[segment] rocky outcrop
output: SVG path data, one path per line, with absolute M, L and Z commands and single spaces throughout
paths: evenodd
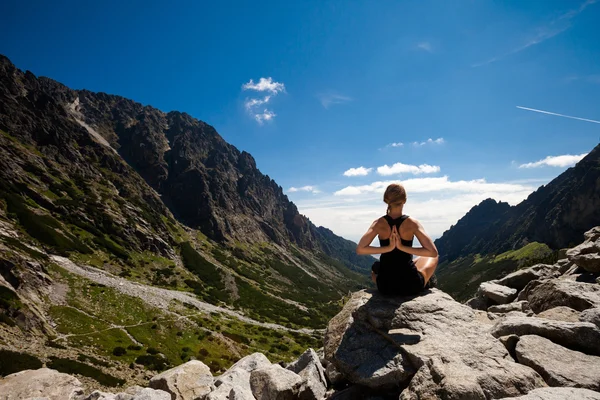
M 587 309 L 581 313 L 579 319 L 583 322 L 589 322 L 595 324 L 599 329 L 600 327 L 600 307 L 596 307 L 596 308 Z
M 564 306 L 559 306 L 541 312 L 537 316 L 541 318 L 552 319 L 552 320 L 570 322 L 578 322 L 580 319 L 580 313 L 572 308 Z
M 527 335 L 520 337 L 515 350 L 519 363 L 526 365 L 538 372 L 550 386 L 559 386 L 578 387 L 596 390 L 600 390 L 600 357 L 592 356 L 579 352 L 567 349 L 547 339 L 533 335 Z
M 286 368 L 291 371 L 299 375 L 303 380 L 302 385 L 299 391 L 299 400 L 318 400 L 324 398 L 327 388 L 327 383 L 324 369 L 316 352 L 312 349 L 309 349 L 299 357 L 299 359 L 294 362 L 289 364 Z
M 526 395 L 518 397 L 505 398 L 501 400 L 572 400 L 600 400 L 600 393 L 585 389 L 568 387 L 564 388 L 553 387 L 551 388 L 541 388 L 535 389 Z
M 210 368 L 200 361 L 193 360 L 174 368 L 166 371 L 152 378 L 149 383 L 150 388 L 163 390 L 171 394 L 172 400 L 193 400 L 204 397 L 211 392 L 213 379 Z
M 597 227 L 585 233 L 586 240 L 581 244 L 571 249 L 567 252 L 568 260 L 589 272 L 596 273 L 600 273 L 600 227 Z
M 25 370 L 12 374 L 0 379 L 0 398 L 10 400 L 22 399 L 43 398 L 49 400 L 78 400 L 83 394 L 83 386 L 79 380 L 69 375 L 51 369 L 43 368 L 36 370 Z
M 555 279 L 540 283 L 530 290 L 526 296 L 532 310 L 537 313 L 559 306 L 566 306 L 578 311 L 582 311 L 589 308 L 600 306 L 600 286 L 596 284 L 592 284 L 583 282 L 572 281 L 565 279 Z
M 503 278 L 493 281 L 494 283 L 516 289 L 518 291 L 522 290 L 531 280 L 548 278 L 560 275 L 559 267 L 553 265 L 541 264 L 536 264 L 534 266 L 518 270 L 505 276 Z
M 250 379 L 250 383 L 254 397 L 258 400 L 292 400 L 296 399 L 302 382 L 302 378 L 293 372 L 284 368 L 277 364 L 274 364 L 267 367 L 258 368 L 251 373 Z
M 512 288 L 495 283 L 491 282 L 485 282 L 480 285 L 479 292 L 485 297 L 491 300 L 497 304 L 504 304 L 509 303 L 515 299 L 517 295 L 517 290 Z
M 523 394 L 532 389 L 544 385 L 542 378 L 533 370 L 512 361 L 503 345 L 489 334 L 487 326 L 481 323 L 471 309 L 454 301 L 450 296 L 434 289 L 421 296 L 410 298 L 387 298 L 375 293 L 364 291 L 355 293 L 340 313 L 330 322 L 325 335 L 325 357 L 350 382 L 381 390 L 408 386 L 402 393 L 401 399 L 438 398 L 452 398 L 460 393 L 476 398 L 501 397 Z
M 107 393 L 99 391 L 92 392 L 85 400 L 171 400 L 171 394 L 161 390 L 156 390 L 149 388 L 143 388 L 138 386 L 130 388 L 123 392 L 116 394 Z

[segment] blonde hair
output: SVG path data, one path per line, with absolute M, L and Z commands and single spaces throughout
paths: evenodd
M 391 210 L 392 205 L 401 205 L 406 203 L 407 197 L 406 192 L 403 186 L 399 184 L 390 184 L 386 189 L 383 197 L 383 201 L 388 205 L 387 210 L 387 214 L 389 214 Z

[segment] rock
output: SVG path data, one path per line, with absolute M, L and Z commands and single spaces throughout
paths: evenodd
M 458 397 L 460 393 L 472 393 L 478 399 L 524 394 L 529 390 L 545 385 L 542 378 L 533 370 L 512 361 L 503 345 L 489 334 L 489 326 L 478 321 L 474 310 L 453 300 L 450 296 L 435 288 L 418 297 L 384 297 L 376 292 L 360 291 L 353 294 L 340 313 L 331 320 L 325 335 L 325 357 L 332 364 L 351 382 L 379 390 L 384 390 L 410 384 L 402 393 L 402 399 Z
M 519 336 L 512 334 L 511 335 L 503 336 L 499 338 L 500 341 L 505 347 L 511 356 L 517 362 L 515 350 L 517 344 L 519 340 Z
M 595 241 L 599 239 L 600 239 L 600 226 L 597 226 L 593 228 L 584 233 L 585 240 L 588 241 Z
M 580 313 L 572 308 L 563 306 L 559 306 L 544 311 L 538 314 L 537 317 L 555 320 L 559 321 L 572 322 L 578 322 Z
M 578 311 L 582 311 L 589 308 L 600 306 L 600 286 L 594 284 L 572 281 L 564 279 L 556 279 L 544 282 L 530 289 L 527 295 L 527 299 L 532 310 L 537 313 L 559 306 L 566 306 Z
M 489 307 L 489 303 L 490 303 L 489 299 L 478 292 L 474 297 L 467 300 L 465 304 L 470 307 L 476 310 L 485 310 Z
M 225 372 L 214 380 L 214 385 L 218 389 L 209 395 L 209 399 L 213 400 L 220 399 L 226 388 L 221 388 L 222 384 L 230 388 L 236 388 L 236 396 L 239 398 L 253 398 L 250 383 L 250 373 L 256 369 L 270 366 L 271 363 L 264 354 L 257 352 L 242 358 L 238 361 Z M 229 396 L 229 391 L 226 395 Z
M 600 400 L 600 393 L 586 389 L 576 388 L 566 388 L 553 387 L 549 388 L 539 388 L 533 390 L 526 395 L 518 397 L 505 398 L 501 400 Z
M 496 305 L 490 306 L 486 311 L 499 314 L 507 313 L 513 311 L 518 311 L 530 314 L 531 310 L 527 301 L 518 301 L 506 304 Z
M 235 399 L 240 400 L 256 400 L 252 393 L 250 389 L 243 387 L 236 386 L 229 383 L 223 383 L 205 397 L 205 400 L 231 400 Z M 250 373 L 245 371 L 249 377 Z M 249 387 L 249 381 L 248 384 Z
M 211 390 L 213 379 L 210 368 L 200 361 L 196 360 L 192 360 L 155 376 L 150 380 L 149 385 L 151 388 L 163 390 L 171 394 L 173 400 L 194 400 L 200 397 L 207 395 Z
M 149 388 L 143 388 L 133 395 L 132 400 L 171 400 L 172 396 L 168 393 L 162 390 L 157 390 Z M 129 400 L 124 397 L 122 398 L 119 397 L 120 393 L 116 398 L 116 400 Z
M 552 265 L 542 264 L 537 264 L 531 267 L 522 269 L 509 274 L 502 278 L 495 281 L 495 283 L 515 289 L 518 291 L 522 290 L 531 280 L 547 278 L 559 275 L 558 268 Z
M 574 264 L 573 262 L 566 258 L 565 258 L 558 260 L 556 264 L 555 264 L 558 268 L 559 273 L 561 274 L 565 274 Z
M 344 376 L 339 372 L 334 364 L 328 361 L 327 366 L 325 372 L 327 378 L 332 385 L 337 385 L 343 382 L 344 380 Z
M 317 354 L 313 349 L 309 349 L 301 355 L 298 360 L 287 366 L 287 369 L 299 375 L 303 380 L 300 390 L 299 399 L 302 400 L 319 400 L 324 398 L 327 388 L 327 384 L 323 367 Z
M 509 287 L 490 282 L 484 282 L 480 284 L 479 290 L 482 295 L 499 304 L 504 304 L 509 303 L 515 299 L 517 295 L 517 290 Z
M 596 307 L 594 308 L 588 309 L 582 312 L 579 317 L 581 322 L 589 322 L 595 324 L 599 329 L 600 327 L 600 307 Z
M 547 339 L 533 335 L 528 335 L 520 337 L 515 350 L 519 363 L 529 366 L 538 372 L 550 386 L 564 386 L 585 388 L 595 390 L 600 390 L 600 357 L 592 356 L 579 352 L 570 350 L 558 345 Z
M 524 289 L 520 291 L 518 295 L 516 300 L 518 301 L 527 300 L 528 298 L 529 293 L 538 286 L 542 284 L 545 280 L 533 280 L 528 283 Z
M 534 317 L 508 317 L 500 320 L 492 327 L 491 333 L 497 338 L 503 336 L 514 334 L 519 336 L 532 335 L 536 335 L 544 337 L 554 342 L 570 349 L 593 355 L 600 355 L 600 330 L 593 324 L 586 322 L 566 322 Z
M 296 398 L 302 383 L 302 378 L 298 375 L 291 371 L 283 368 L 276 363 L 267 367 L 262 367 L 251 372 L 250 383 L 254 397 L 258 400 L 292 400 Z
M 591 234 L 587 236 L 591 238 L 581 244 L 567 251 L 567 256 L 570 261 L 589 272 L 596 273 L 600 273 L 600 239 L 595 232 L 587 231 Z
M 0 397 L 10 395 L 9 399 L 18 399 L 41 398 L 49 400 L 73 400 L 78 399 L 84 394 L 83 387 L 80 381 L 74 377 L 48 368 L 42 368 L 35 370 L 25 370 L 12 374 L 0 379 Z

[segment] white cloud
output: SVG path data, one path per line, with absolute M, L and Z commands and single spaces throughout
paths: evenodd
M 434 140 L 430 138 L 425 141 L 421 142 L 412 142 L 413 146 L 417 146 L 418 147 L 428 145 L 432 145 L 430 144 L 436 145 L 440 145 L 445 143 L 445 141 L 443 138 L 439 138 Z
M 417 44 L 417 48 L 428 52 L 431 53 L 433 52 L 433 48 L 430 42 L 425 41 Z
M 308 192 L 316 194 L 321 192 L 314 186 L 306 185 L 308 186 L 298 187 L 290 187 L 288 190 L 288 192 L 294 193 L 295 192 Z
M 538 161 L 522 164 L 518 168 L 534 168 L 546 166 L 559 167 L 565 167 L 574 165 L 586 156 L 587 156 L 587 152 L 586 154 L 574 155 L 546 156 L 548 157 Z
M 254 113 L 254 117 L 257 122 L 261 125 L 262 125 L 264 121 L 269 121 L 273 119 L 276 115 L 275 113 L 267 109 L 263 109 L 265 110 L 261 113 Z
M 440 167 L 424 164 L 417 166 L 413 165 L 409 165 L 398 162 L 392 165 L 393 166 L 384 165 L 377 168 L 377 174 L 385 176 L 400 174 L 404 173 L 419 174 L 424 174 L 435 173 L 440 171 Z
M 281 92 L 285 92 L 285 87 L 283 83 L 273 81 L 271 77 L 265 78 L 261 77 L 258 83 L 255 83 L 251 78 L 249 82 L 242 85 L 242 90 L 248 90 L 262 92 L 269 92 L 270 94 L 260 98 L 245 98 L 244 106 L 248 113 L 261 125 L 266 121 L 271 121 L 276 115 L 273 111 L 265 108 L 261 111 L 262 105 L 269 103 L 272 98 Z
M 324 108 L 327 109 L 332 105 L 341 104 L 349 102 L 353 100 L 351 97 L 339 94 L 333 93 L 322 93 L 317 96 L 321 103 Z
M 509 193 L 512 191 L 517 192 L 531 189 L 528 185 L 509 183 L 489 183 L 484 179 L 452 181 L 446 176 L 441 177 L 414 178 L 401 181 L 380 181 L 374 182 L 368 185 L 352 186 L 348 186 L 335 192 L 334 195 L 339 196 L 354 196 L 373 193 L 382 194 L 387 186 L 392 183 L 401 183 L 408 192 L 419 193 L 424 193 L 445 191 L 466 192 L 504 192 Z
M 504 201 L 514 205 L 525 199 L 536 187 L 549 181 L 545 180 L 494 183 L 481 179 L 469 181 L 451 181 L 447 176 L 438 178 L 419 178 L 401 181 L 407 190 L 408 200 L 403 212 L 418 219 L 433 238 L 439 237 L 469 211 L 474 206 L 488 198 Z M 360 186 L 350 186 L 339 191 L 334 196 L 326 195 L 295 201 L 301 213 L 309 217 L 313 223 L 328 227 L 337 234 L 357 242 L 373 221 L 385 213 L 386 206 L 383 202 L 383 193 L 388 185 L 398 181 L 386 181 Z
M 261 92 L 267 91 L 275 95 L 276 94 L 285 91 L 285 87 L 283 83 L 274 82 L 271 77 L 265 78 L 261 77 L 258 83 L 254 83 L 252 79 L 248 82 L 242 85 L 242 90 L 253 90 Z
M 271 96 L 266 96 L 262 99 L 258 99 L 254 98 L 246 99 L 246 100 L 244 104 L 246 109 L 250 111 L 255 107 L 257 107 L 267 103 L 270 101 Z
M 362 166 L 361 167 L 355 168 L 351 168 L 347 170 L 343 173 L 343 175 L 348 177 L 359 176 L 365 176 L 369 174 L 372 170 L 374 168 L 366 168 Z

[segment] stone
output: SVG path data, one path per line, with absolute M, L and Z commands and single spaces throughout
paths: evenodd
M 337 385 L 343 382 L 344 381 L 344 377 L 339 371 L 334 364 L 328 361 L 327 364 L 325 371 L 326 376 L 329 382 L 333 385 Z
M 519 340 L 519 336 L 512 334 L 511 335 L 503 336 L 498 338 L 500 341 L 505 347 L 511 356 L 517 362 L 515 350 L 517 344 Z
M 494 302 L 498 304 L 504 304 L 509 303 L 514 300 L 517 296 L 517 291 L 516 289 L 501 285 L 491 282 L 484 282 L 480 284 L 479 290 L 482 295 L 488 298 Z
M 517 301 L 512 303 L 490 306 L 486 311 L 498 314 L 502 314 L 507 313 L 513 311 L 518 311 L 526 313 L 532 312 L 527 301 Z
M 223 383 L 205 397 L 205 400 L 231 400 L 235 399 L 240 400 L 256 400 L 252 393 L 251 390 L 244 387 L 235 386 L 229 383 Z M 246 372 L 248 376 L 251 374 Z M 248 384 L 249 387 L 249 381 Z
M 582 312 L 579 317 L 581 322 L 587 322 L 595 324 L 599 329 L 600 327 L 600 307 L 596 307 L 594 308 L 588 309 Z
M 579 312 L 569 307 L 563 306 L 559 306 L 543 311 L 537 315 L 537 317 L 555 320 L 559 321 L 572 322 L 578 322 L 580 314 Z
M 584 237 L 586 241 L 595 241 L 599 239 L 600 239 L 600 226 L 597 226 L 593 228 L 584 233 Z
M 492 327 L 491 334 L 498 338 L 507 335 L 514 334 L 519 336 L 534 335 L 544 337 L 554 342 L 570 349 L 593 355 L 600 355 L 600 329 L 591 323 L 585 322 L 566 322 L 534 317 L 520 317 L 516 316 L 501 319 Z
M 319 358 L 318 354 L 312 349 L 308 349 L 294 362 L 290 363 L 287 367 L 287 369 L 299 375 L 303 380 L 299 395 L 299 400 L 319 400 L 324 398 L 327 388 L 327 382 L 325 376 L 325 372 Z
M 489 307 L 489 303 L 490 303 L 489 299 L 478 292 L 475 296 L 466 301 L 466 305 L 476 310 L 485 310 Z
M 215 378 L 214 385 L 218 390 L 209 395 L 211 400 L 219 398 L 226 390 L 225 388 L 221 389 L 221 385 L 227 385 L 226 387 L 236 388 L 236 394 L 238 398 L 252 397 L 252 392 L 250 384 L 250 373 L 256 369 L 270 366 L 271 363 L 264 354 L 257 352 L 242 358 L 233 365 L 223 374 Z M 227 396 L 229 396 L 229 392 L 227 392 Z
M 533 335 L 525 335 L 520 338 L 515 349 L 516 356 L 519 363 L 529 366 L 540 374 L 549 386 L 562 386 L 586 388 L 593 390 L 600 390 L 600 357 L 592 356 L 579 352 L 567 349 L 545 338 Z
M 558 260 L 556 264 L 555 264 L 558 268 L 559 274 L 564 274 L 575 264 L 567 258 L 563 258 L 563 259 Z
M 194 400 L 200 397 L 204 397 L 211 391 L 213 379 L 210 368 L 200 361 L 196 360 L 192 360 L 155 376 L 150 380 L 149 384 L 150 388 L 163 390 L 171 394 L 173 400 Z
M 490 326 L 479 321 L 474 310 L 453 300 L 450 296 L 436 289 L 431 289 L 418 297 L 385 297 L 374 291 L 360 291 L 353 294 L 340 313 L 330 321 L 325 336 L 325 358 L 338 369 L 348 381 L 381 391 L 409 385 L 402 393 L 401 399 L 458 398 L 459 393 L 473 393 L 477 399 L 495 398 L 523 394 L 536 387 L 545 386 L 543 379 L 534 371 L 513 361 L 504 346 L 489 334 Z
M 537 264 L 532 267 L 521 269 L 511 273 L 500 279 L 493 281 L 497 284 L 516 289 L 518 291 L 522 290 L 529 282 L 533 280 L 547 278 L 557 276 L 559 275 L 558 268 L 547 264 Z
M 284 368 L 277 364 L 274 364 L 269 366 L 256 369 L 251 373 L 250 379 L 250 383 L 254 397 L 258 400 L 292 400 L 296 398 L 299 392 L 300 387 L 302 383 L 302 378 L 293 372 Z
M 12 374 L 0 379 L 0 398 L 10 400 L 36 398 L 43 398 L 49 400 L 75 400 L 80 398 L 84 393 L 82 384 L 77 378 L 48 368 L 42 368 L 35 370 L 25 370 Z
M 589 308 L 600 306 L 600 286 L 593 284 L 562 279 L 554 279 L 542 283 L 530 289 L 527 295 L 527 299 L 532 310 L 537 313 L 559 306 L 566 306 L 578 311 L 582 311 Z
M 532 390 L 526 395 L 518 397 L 505 398 L 501 400 L 600 400 L 600 393 L 586 389 L 578 388 L 572 388 L 549 387 L 545 388 L 540 388 Z
M 581 244 L 567 251 L 567 256 L 570 261 L 589 272 L 596 273 L 600 273 L 600 238 L 596 238 L 595 240 L 587 240 Z M 590 237 L 594 237 L 596 235 L 591 235 Z

